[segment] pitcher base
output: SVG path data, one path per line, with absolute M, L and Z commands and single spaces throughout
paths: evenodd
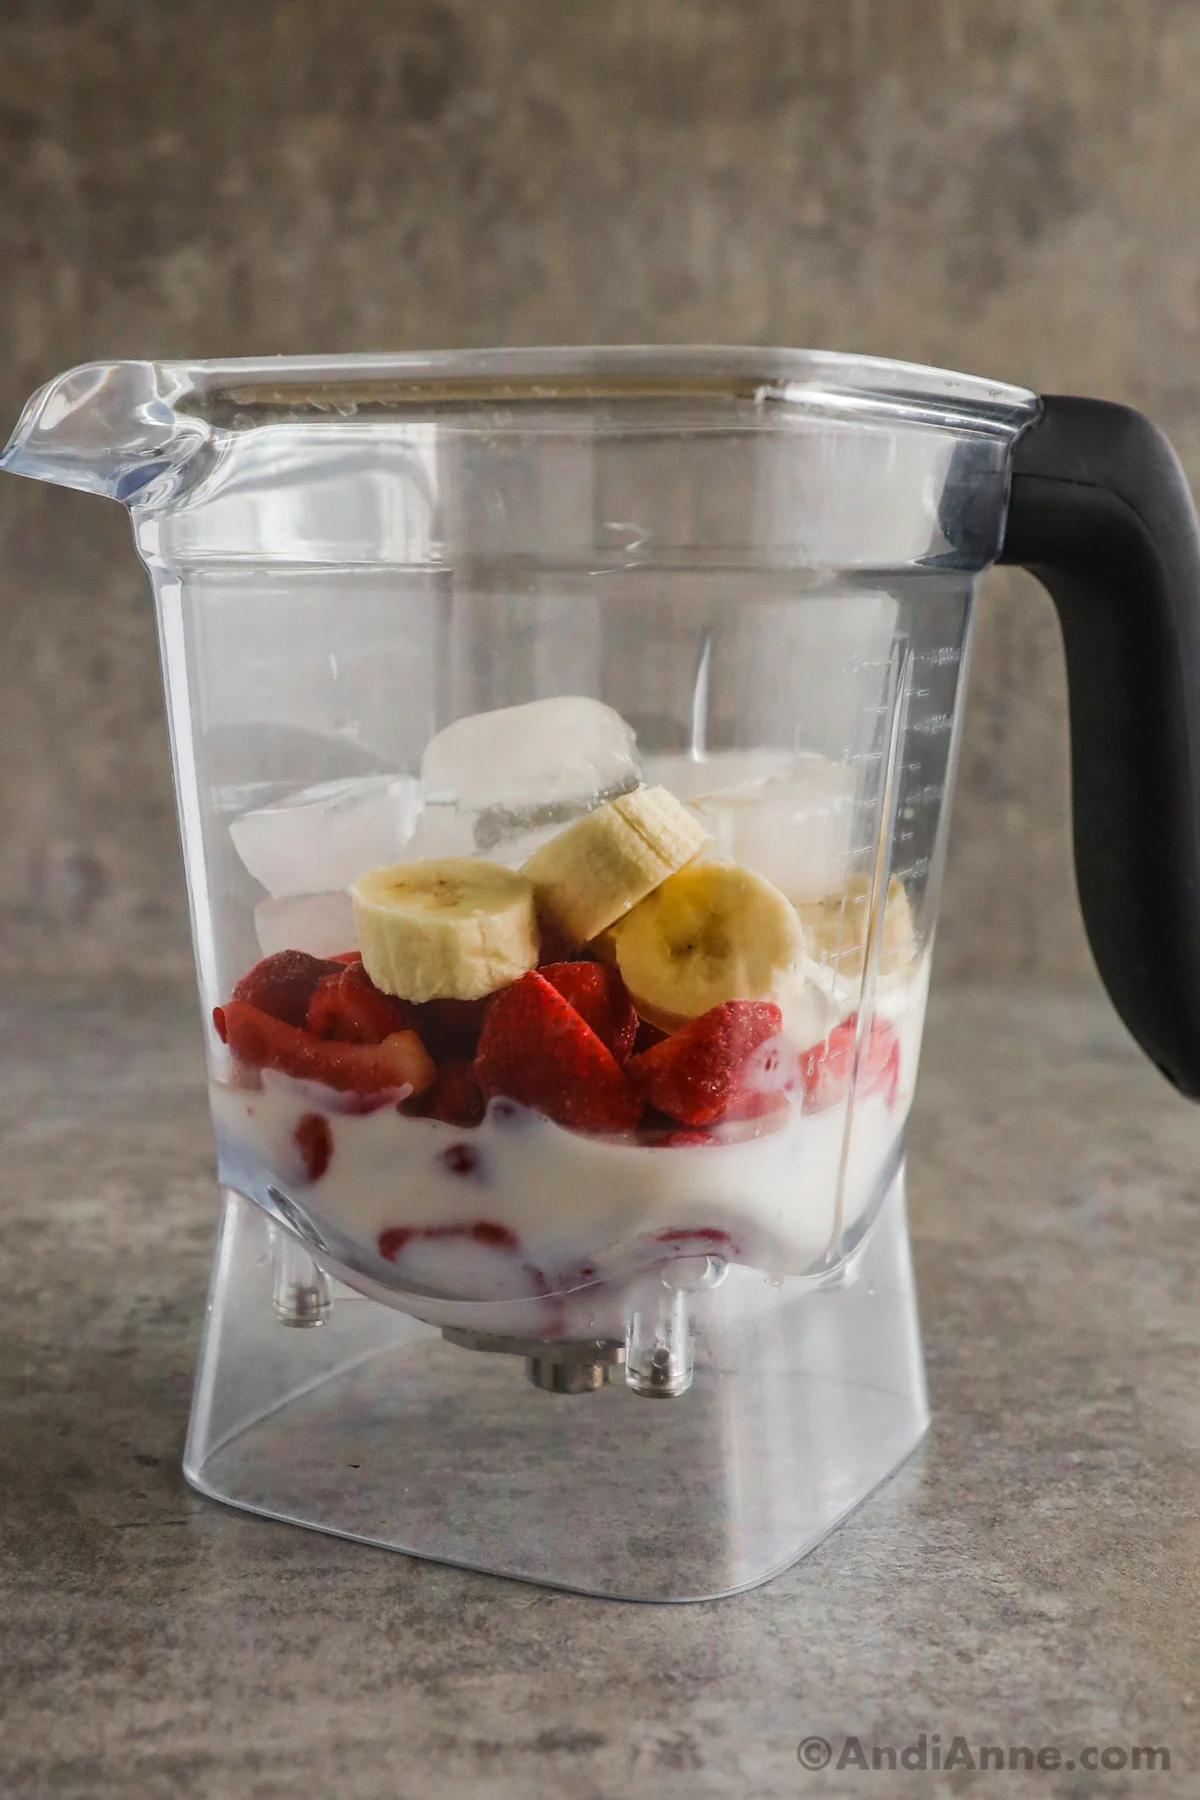
M 420 1557 L 592 1595 L 644 1602 L 716 1598 L 762 1583 L 808 1553 L 912 1453 L 928 1423 L 901 1170 L 851 1271 L 822 1286 L 772 1283 L 745 1268 L 691 1301 L 691 1383 L 671 1403 L 648 1406 L 616 1348 L 595 1359 L 603 1380 L 529 1380 L 521 1357 L 482 1351 L 336 1283 L 320 1330 L 284 1330 L 272 1279 L 271 1223 L 253 1203 L 227 1189 L 184 1471 L 193 1488 L 212 1498 L 259 1514 Z

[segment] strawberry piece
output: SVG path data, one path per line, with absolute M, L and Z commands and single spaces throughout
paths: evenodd
M 894 1108 L 897 1102 L 900 1079 L 900 1047 L 898 1038 L 892 1025 L 885 1020 L 875 1019 L 872 1024 L 868 1058 L 869 1091 L 881 1091 L 889 1108 Z
M 485 1112 L 485 1098 L 471 1061 L 453 1060 L 440 1064 L 434 1083 L 412 1102 L 404 1104 L 404 1112 L 416 1116 L 433 1118 L 457 1127 L 475 1127 L 481 1123 Z
M 722 1141 L 708 1129 L 693 1127 L 681 1127 L 673 1120 L 653 1109 L 646 1109 L 638 1128 L 637 1139 L 640 1146 L 648 1148 L 714 1146 Z
M 738 1092 L 733 1096 L 724 1116 L 727 1120 L 748 1120 L 768 1114 L 788 1104 L 792 1098 L 803 1100 L 806 1093 L 803 1064 L 793 1045 L 782 1032 L 761 1042 L 745 1061 L 739 1079 Z
M 223 1008 L 227 1043 L 234 1056 L 253 1067 L 275 1069 L 298 1079 L 320 1083 L 330 1088 L 362 1095 L 407 1087 L 418 1093 L 432 1084 L 436 1069 L 414 1031 L 395 1032 L 375 1046 L 320 1040 L 244 1002 L 232 1001 Z
M 564 1126 L 593 1131 L 630 1129 L 640 1117 L 641 1102 L 611 1053 L 577 1011 L 535 970 L 490 999 L 474 1068 L 485 1096 L 503 1095 L 539 1111 Z
M 476 1000 L 437 999 L 411 1006 L 412 1022 L 432 1055 L 439 1064 L 446 1060 L 469 1060 L 475 1057 L 489 996 Z
M 620 1063 L 625 1063 L 632 1052 L 638 1028 L 637 1016 L 619 972 L 598 962 L 557 962 L 539 967 L 538 971 L 580 1015 Z
M 657 1234 L 657 1241 L 664 1244 L 697 1244 L 711 1250 L 737 1253 L 737 1246 L 728 1231 L 716 1227 L 667 1228 Z
M 781 1032 L 780 1008 L 766 1002 L 728 1001 L 709 1010 L 655 1046 L 631 1058 L 627 1071 L 642 1099 L 685 1126 L 708 1125 L 726 1117 L 745 1100 L 743 1080 L 747 1065 L 758 1047 Z
M 295 1128 L 293 1136 L 303 1161 L 308 1179 L 314 1183 L 322 1178 L 328 1168 L 333 1149 L 332 1131 L 328 1120 L 320 1113 L 309 1113 L 302 1116 Z
M 339 965 L 332 960 L 316 958 L 302 951 L 285 950 L 264 958 L 246 973 L 233 988 L 231 999 L 235 1002 L 248 1004 L 276 1019 L 299 1029 L 305 1026 L 309 1002 L 319 979 L 332 972 L 340 972 Z
M 805 1110 L 821 1111 L 842 1101 L 848 1094 L 852 1070 L 856 1015 L 852 1015 L 833 1028 L 828 1037 L 800 1054 L 805 1096 Z
M 857 1014 L 852 1014 L 833 1028 L 828 1037 L 800 1055 L 806 1111 L 820 1111 L 839 1103 L 847 1097 L 854 1071 L 854 1048 L 857 1029 Z M 899 1044 L 893 1027 L 888 1021 L 877 1017 L 872 1021 L 860 1062 L 860 1092 L 864 1095 L 883 1091 L 889 1105 L 895 1104 L 900 1068 Z
M 461 1143 L 449 1145 L 441 1154 L 442 1164 L 451 1172 L 464 1177 L 478 1173 L 479 1164 L 478 1154 L 472 1146 Z
M 393 1262 L 413 1241 L 442 1241 L 456 1239 L 465 1239 L 498 1251 L 516 1251 L 519 1247 L 519 1241 L 515 1234 L 505 1226 L 484 1219 L 473 1224 L 457 1224 L 427 1227 L 389 1227 L 379 1234 L 377 1245 L 381 1257 Z
M 322 976 L 313 991 L 306 1013 L 305 1028 L 312 1035 L 324 1039 L 337 1037 L 340 1014 L 338 1003 L 338 994 L 341 978 L 341 971 Z
M 362 962 L 362 954 L 358 949 L 335 954 L 330 960 L 343 965 Z
M 373 983 L 360 962 L 349 962 L 337 973 L 323 976 L 314 990 L 307 1010 L 306 1029 L 319 1038 L 362 1044 L 378 1044 L 391 1034 L 411 1028 L 410 1010 L 404 1001 L 383 993 Z
M 894 1105 L 899 1084 L 900 1068 L 900 1049 L 898 1037 L 892 1024 L 886 1019 L 875 1017 L 872 1021 L 866 1049 L 862 1078 L 865 1093 L 883 1092 L 889 1105 Z

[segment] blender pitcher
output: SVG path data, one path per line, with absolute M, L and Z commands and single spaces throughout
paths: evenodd
M 1048 584 L 1062 615 L 1070 677 L 1077 875 L 1101 976 L 1132 1033 L 1179 1089 L 1200 1096 L 1197 678 L 1200 564 L 1192 502 L 1168 444 L 1139 414 L 895 362 L 793 351 L 613 349 L 92 365 L 66 373 L 32 399 L 2 460 L 8 469 L 121 499 L 154 586 L 209 1067 L 222 1213 L 184 1469 L 201 1492 L 253 1511 L 428 1557 L 603 1595 L 648 1599 L 711 1597 L 761 1582 L 805 1553 L 911 1453 L 928 1422 L 904 1206 L 904 1134 L 916 1076 L 976 579 L 996 559 L 1027 565 Z

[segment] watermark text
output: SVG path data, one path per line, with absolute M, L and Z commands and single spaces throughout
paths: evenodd
M 965 1735 L 918 1732 L 910 1742 L 902 1744 L 875 1743 L 852 1734 L 832 1739 L 816 1734 L 806 1736 L 798 1745 L 797 1755 L 801 1766 L 809 1771 L 858 1769 L 872 1771 L 995 1771 L 1016 1770 L 1156 1773 L 1171 1770 L 1170 1748 L 1159 1745 L 1133 1744 L 1085 1744 L 1069 1747 L 1058 1744 L 1004 1744 L 973 1742 Z

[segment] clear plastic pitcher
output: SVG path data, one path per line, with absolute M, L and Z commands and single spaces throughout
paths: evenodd
M 592 350 L 82 367 L 31 400 L 3 460 L 10 469 L 121 499 L 154 584 L 209 1065 L 223 1211 L 185 1469 L 200 1490 L 249 1509 L 427 1556 L 607 1595 L 660 1600 L 715 1595 L 763 1580 L 806 1551 L 912 1451 L 927 1420 L 904 1212 L 904 1130 L 914 1092 L 977 575 L 1000 556 L 1036 568 L 1062 609 L 1071 674 L 1080 886 L 1100 969 L 1134 1034 L 1185 1092 L 1200 1089 L 1195 730 L 1186 700 L 1199 647 L 1195 520 L 1170 448 L 1137 414 L 911 366 L 799 351 Z

